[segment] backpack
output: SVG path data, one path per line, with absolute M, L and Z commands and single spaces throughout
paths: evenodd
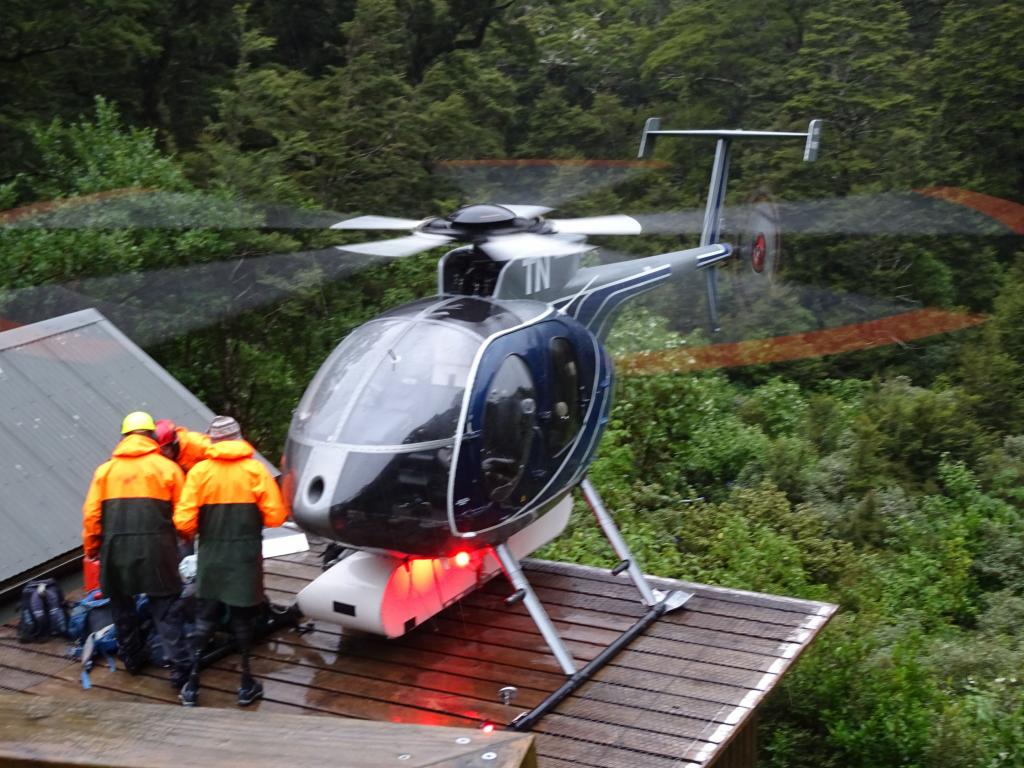
M 67 608 L 62 591 L 55 579 L 48 578 L 31 581 L 23 587 L 19 609 L 19 622 L 17 628 L 17 637 L 20 642 L 42 641 L 51 636 L 66 636 L 68 631 L 68 617 Z
M 114 659 L 118 648 L 109 599 L 104 597 L 98 588 L 90 591 L 72 608 L 68 622 L 68 635 L 75 641 L 68 654 L 71 658 L 80 659 L 82 664 L 81 681 L 84 689 L 89 689 L 91 685 L 89 675 L 97 657 L 102 656 L 107 662 L 112 671 L 117 668 Z
M 84 597 L 72 606 L 68 622 L 68 637 L 80 646 L 89 634 L 108 625 L 113 623 L 112 614 L 109 605 L 109 599 L 104 597 L 100 589 L 93 589 L 86 593 Z

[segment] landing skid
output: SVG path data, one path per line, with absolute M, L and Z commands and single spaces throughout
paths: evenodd
M 495 550 L 505 572 L 516 591 L 510 600 L 514 601 L 522 600 L 568 680 L 536 709 L 517 718 L 509 727 L 515 730 L 527 730 L 545 712 L 571 693 L 663 614 L 683 607 L 693 594 L 682 591 L 675 591 L 665 594 L 651 589 L 618 528 L 589 479 L 584 479 L 580 485 L 583 495 L 620 560 L 611 573 L 618 575 L 626 571 L 640 593 L 642 602 L 649 608 L 648 612 L 583 668 L 577 670 L 574 660 L 526 578 L 518 562 L 505 545 L 496 545 Z

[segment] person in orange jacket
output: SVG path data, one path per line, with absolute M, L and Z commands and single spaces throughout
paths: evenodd
M 149 413 L 139 411 L 127 414 L 122 423 L 122 439 L 114 450 L 111 459 L 98 467 L 93 476 L 83 508 L 83 545 L 86 558 L 100 559 L 100 585 L 104 596 L 109 598 L 117 635 L 119 655 L 129 673 L 138 674 L 146 660 L 134 596 L 144 593 L 148 596 L 150 610 L 171 668 L 171 684 L 177 688 L 184 683 L 190 670 L 191 657 L 177 605 L 182 586 L 178 570 L 177 536 L 172 520 L 173 509 L 183 487 L 184 477 L 178 465 L 162 456 L 155 440 L 155 425 Z
M 197 463 L 206 457 L 206 452 L 210 445 L 209 436 L 177 425 L 169 419 L 160 419 L 155 422 L 155 438 L 164 457 L 176 462 L 186 474 Z M 179 559 L 194 554 L 194 549 L 191 542 L 179 541 Z
M 196 464 L 188 474 L 172 520 L 179 534 L 189 540 L 198 534 L 198 567 L 196 579 L 197 614 L 192 672 L 178 697 L 185 707 L 197 704 L 199 688 L 199 663 L 204 649 L 215 632 L 219 617 L 229 608 L 232 634 L 242 655 L 241 679 L 238 694 L 238 706 L 246 706 L 262 696 L 263 686 L 251 676 L 249 665 L 249 652 L 264 599 L 262 560 L 262 528 L 280 526 L 287 519 L 287 511 L 277 484 L 263 464 L 254 458 L 254 448 L 243 439 L 238 423 L 232 417 L 216 416 L 207 431 L 211 442 L 206 459 Z
M 184 472 L 189 472 L 194 465 L 206 457 L 206 452 L 210 445 L 210 439 L 208 435 L 191 431 L 184 427 L 177 425 L 169 419 L 160 419 L 155 422 L 156 439 L 163 455 L 179 464 Z

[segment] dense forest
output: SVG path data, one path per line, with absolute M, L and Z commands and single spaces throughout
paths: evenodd
M 729 200 L 864 201 L 926 188 L 957 187 L 1000 199 L 1019 227 L 901 221 L 896 208 L 875 209 L 885 232 L 805 232 L 785 237 L 785 258 L 772 289 L 724 325 L 731 338 L 775 336 L 924 305 L 988 318 L 967 330 L 842 354 L 710 370 L 620 375 L 611 422 L 591 474 L 648 573 L 834 602 L 841 610 L 771 701 L 761 723 L 762 762 L 769 766 L 1024 766 L 1024 256 L 1020 239 L 1024 182 L 1024 3 L 987 0 L 324 0 L 35 2 L 6 0 L 0 32 L 0 258 L 0 323 L 20 323 L 94 304 L 113 318 L 213 409 L 237 416 L 261 451 L 277 455 L 298 397 L 325 356 L 349 330 L 385 308 L 433 291 L 437 253 L 371 266 L 324 254 L 333 239 L 319 227 L 349 213 L 430 216 L 482 196 L 508 202 L 556 202 L 569 215 L 701 208 L 712 148 L 699 142 L 660 142 L 652 164 L 631 165 L 645 118 L 660 115 L 666 127 L 804 130 L 810 117 L 826 120 L 820 160 L 801 164 L 797 146 L 749 144 L 735 150 Z M 685 286 L 660 290 L 622 316 L 609 343 L 616 355 L 713 343 L 699 296 Z M 607 566 L 612 558 L 586 513 L 544 555 Z M 693 234 L 665 235 L 613 245 L 646 255 L 693 242 Z M 787 284 L 848 297 L 835 320 Z

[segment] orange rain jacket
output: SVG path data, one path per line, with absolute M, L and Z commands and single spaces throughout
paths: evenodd
M 83 508 L 83 546 L 87 557 L 101 557 L 100 585 L 105 595 L 128 595 L 144 593 L 156 596 L 176 594 L 182 589 L 178 570 L 177 538 L 172 521 L 173 509 L 183 487 L 184 475 L 179 466 L 161 455 L 156 442 L 145 435 L 134 434 L 124 437 L 116 447 L 111 458 L 95 471 Z
M 211 444 L 209 436 L 205 434 L 191 431 L 184 427 L 178 426 L 176 430 L 179 451 L 176 461 L 185 472 L 189 472 L 195 464 L 206 458 L 206 453 Z
M 187 539 L 199 534 L 196 593 L 199 598 L 215 600 L 234 606 L 251 606 L 263 602 L 262 527 L 278 527 L 287 519 L 287 511 L 277 484 L 263 464 L 254 458 L 254 448 L 245 440 L 227 440 L 210 444 L 206 459 L 196 464 L 188 474 L 173 517 L 175 527 Z

